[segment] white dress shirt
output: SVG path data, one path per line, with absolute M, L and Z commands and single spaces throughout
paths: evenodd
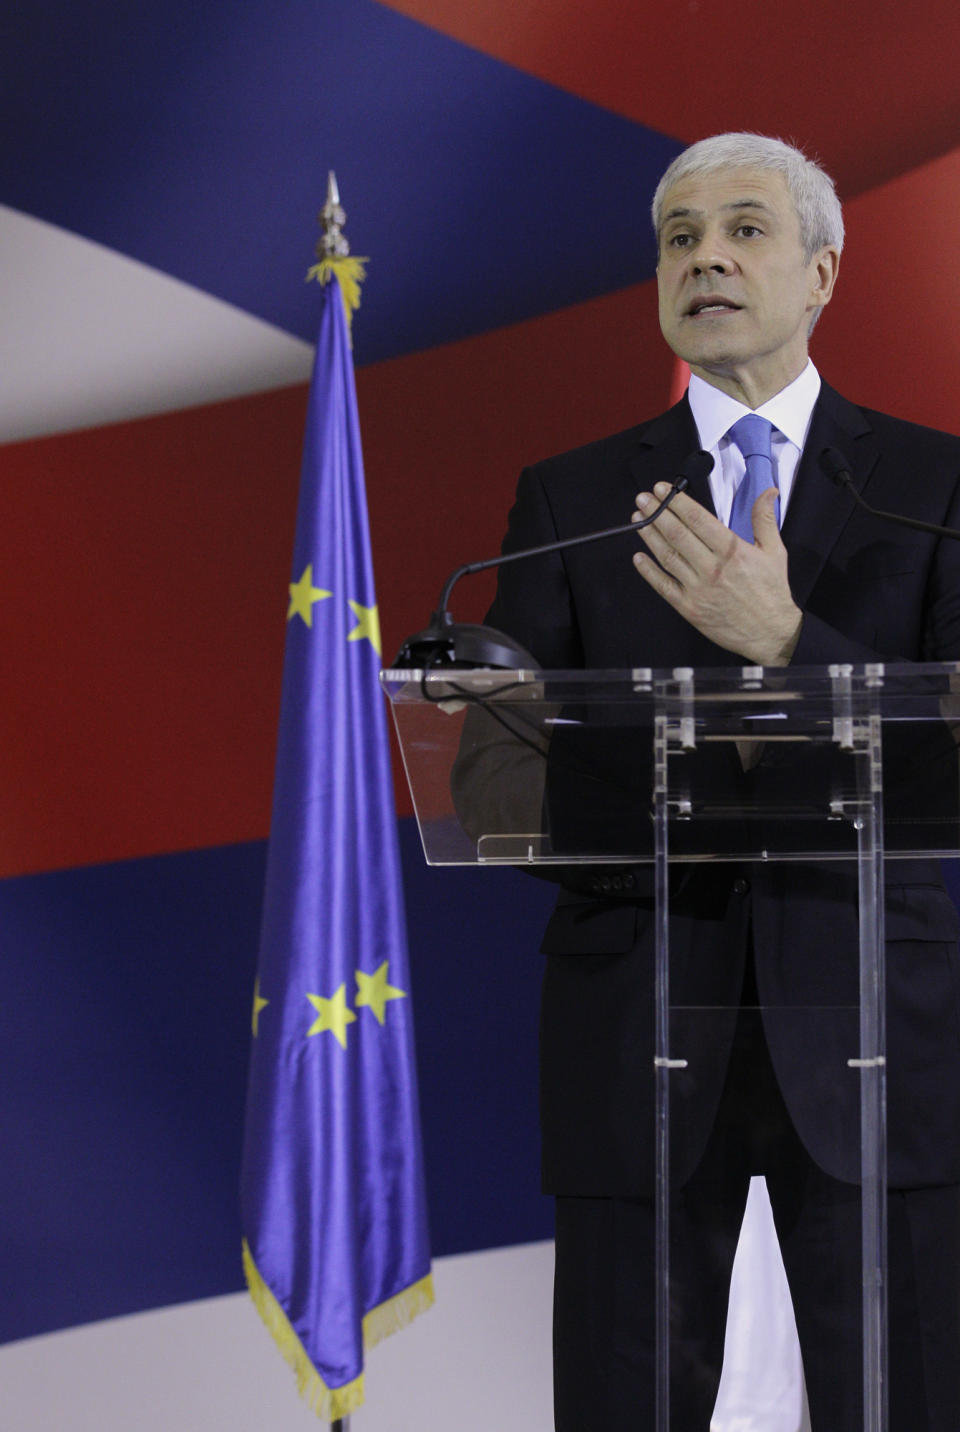
M 751 1178 L 750 1193 L 733 1270 L 722 1377 L 711 1426 L 717 1432 L 764 1427 L 809 1432 L 810 1425 L 804 1401 L 802 1365 L 790 1296 L 763 1178 Z M 715 458 L 709 480 L 715 509 L 720 520 L 728 526 L 734 494 L 745 473 L 745 459 L 726 433 L 732 424 L 752 410 L 692 374 L 688 394 L 702 448 Z M 785 514 L 821 384 L 817 370 L 810 360 L 798 378 L 755 411 L 774 425 L 771 448 L 780 494 L 781 525 Z M 744 768 L 749 768 L 759 756 L 761 742 L 738 743 Z
M 719 519 L 728 526 L 735 492 L 745 474 L 745 461 L 739 449 L 726 434 L 733 424 L 752 410 L 695 375 L 691 375 L 688 394 L 702 449 L 714 457 L 714 466 L 709 479 L 713 501 Z M 773 423 L 772 458 L 780 492 L 780 520 L 782 524 L 790 498 L 797 469 L 821 386 L 821 378 L 809 359 L 806 367 L 794 381 L 758 408 L 756 413 Z

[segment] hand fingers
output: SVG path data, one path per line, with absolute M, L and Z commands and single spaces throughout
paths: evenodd
M 729 530 L 698 502 L 681 493 L 674 498 L 669 507 L 641 534 L 646 539 L 647 534 L 658 533 L 672 547 L 696 563 L 701 546 L 712 552 L 721 551 L 729 544 Z M 669 484 L 656 484 L 653 493 L 639 493 L 636 498 L 636 510 L 633 520 L 649 517 L 656 509 L 657 504 L 670 492 Z
M 757 546 L 768 551 L 773 547 L 781 547 L 782 543 L 777 515 L 778 490 L 772 486 L 759 495 L 754 504 L 751 515 L 751 519 L 755 542 Z
M 678 581 L 664 570 L 646 553 L 636 552 L 633 557 L 633 565 L 642 578 L 670 604 L 676 606 L 682 594 L 682 588 Z
M 724 531 L 723 525 L 703 506 L 685 493 L 677 493 L 668 506 L 657 520 L 658 524 L 674 521 L 698 535 L 703 541 L 715 530 Z M 670 485 L 666 483 L 657 483 L 652 493 L 641 493 L 636 496 L 637 506 L 642 516 L 649 516 L 671 491 Z
M 697 549 L 702 550 L 702 546 L 681 519 L 671 516 L 669 510 L 657 518 L 656 522 L 639 531 L 638 535 L 663 569 L 669 572 L 682 582 L 690 574 Z M 644 493 L 637 496 L 637 510 L 634 514 L 634 520 L 647 516 L 656 510 L 657 498 L 654 494 Z
M 695 571 L 692 564 L 679 548 L 679 541 L 675 546 L 659 528 L 658 523 L 643 530 L 638 534 L 649 552 L 664 571 L 669 573 L 680 583 L 688 581 Z

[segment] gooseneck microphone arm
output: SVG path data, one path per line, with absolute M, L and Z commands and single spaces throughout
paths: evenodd
M 454 623 L 448 609 L 453 588 L 462 577 L 518 561 L 550 554 L 615 536 L 639 531 L 654 522 L 692 480 L 706 478 L 713 466 L 713 459 L 707 452 L 697 451 L 686 458 L 668 493 L 650 515 L 642 519 L 589 533 L 577 535 L 460 566 L 447 579 L 429 627 L 405 640 L 393 663 L 395 669 L 421 667 L 425 669 L 482 666 L 538 669 L 534 658 L 510 636 L 485 626 Z
M 829 447 L 822 450 L 818 460 L 822 472 L 837 486 L 847 490 L 859 505 L 872 515 L 908 528 L 960 541 L 960 530 L 934 524 L 900 514 L 874 508 L 861 497 L 854 484 L 848 461 L 836 448 Z
M 619 525 L 587 534 L 582 534 L 491 558 L 462 565 L 453 572 L 447 580 L 440 597 L 437 614 L 446 613 L 453 587 L 462 577 L 520 560 L 548 554 L 622 534 L 638 531 L 654 522 L 688 484 L 688 478 L 681 473 L 674 481 L 669 492 L 650 516 L 640 520 Z

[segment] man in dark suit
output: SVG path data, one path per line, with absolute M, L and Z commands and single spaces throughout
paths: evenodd
M 723 135 L 691 147 L 668 169 L 654 199 L 661 325 L 668 343 L 692 368 L 689 394 L 664 416 L 523 473 L 504 550 L 526 547 L 647 515 L 691 451 L 711 451 L 715 468 L 640 535 L 502 568 L 490 623 L 516 636 L 546 669 L 939 661 L 960 659 L 960 544 L 884 525 L 830 485 L 817 466 L 824 447 L 838 448 L 870 504 L 945 525 L 960 526 L 960 440 L 855 407 L 822 382 L 808 358 L 809 333 L 834 289 L 844 233 L 832 181 L 794 148 L 752 135 Z M 723 1042 L 708 1130 L 693 1139 L 672 1215 L 678 1334 L 673 1361 L 673 1427 L 706 1432 L 720 1376 L 727 1286 L 750 1175 L 765 1173 L 794 1301 L 814 1432 L 852 1432 L 863 1425 L 859 1325 L 836 1312 L 860 1304 L 857 1080 L 827 1038 L 827 1053 L 810 1044 L 810 1021 L 774 1018 L 773 1010 L 840 1010 L 857 1005 L 857 880 L 853 864 L 686 866 L 672 887 L 671 952 L 679 1005 L 739 1008 L 735 1036 Z M 637 1432 L 653 1426 L 652 992 L 653 904 L 649 871 L 639 868 L 570 876 L 547 931 L 542 1030 L 542 1109 L 545 1188 L 557 1196 L 555 1396 L 557 1432 Z M 956 1432 L 960 1425 L 960 968 L 957 919 L 935 860 L 887 864 L 891 1425 L 893 1432 Z M 757 747 L 728 750 L 730 788 L 764 781 L 770 757 Z

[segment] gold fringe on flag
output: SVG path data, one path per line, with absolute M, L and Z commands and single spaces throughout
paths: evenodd
M 284 1357 L 295 1373 L 299 1392 L 319 1417 L 332 1422 L 346 1417 L 364 1403 L 364 1374 L 339 1388 L 329 1388 L 315 1368 L 284 1311 L 259 1273 L 248 1244 L 245 1238 L 242 1245 L 243 1264 L 249 1290 L 254 1304 Z M 371 1310 L 363 1319 L 364 1348 L 370 1348 L 391 1333 L 408 1325 L 417 1314 L 430 1308 L 435 1300 L 431 1274 Z
M 324 257 L 307 271 L 307 281 L 315 280 L 324 285 L 332 278 L 336 279 L 340 288 L 348 330 L 350 331 L 353 314 L 360 305 L 361 297 L 360 286 L 366 277 L 365 268 L 368 258 L 350 255 L 342 256 Z
M 365 1349 L 370 1349 L 392 1333 L 409 1325 L 417 1315 L 428 1310 L 434 1304 L 434 1294 L 432 1275 L 428 1275 L 369 1311 L 363 1319 L 363 1337 Z

